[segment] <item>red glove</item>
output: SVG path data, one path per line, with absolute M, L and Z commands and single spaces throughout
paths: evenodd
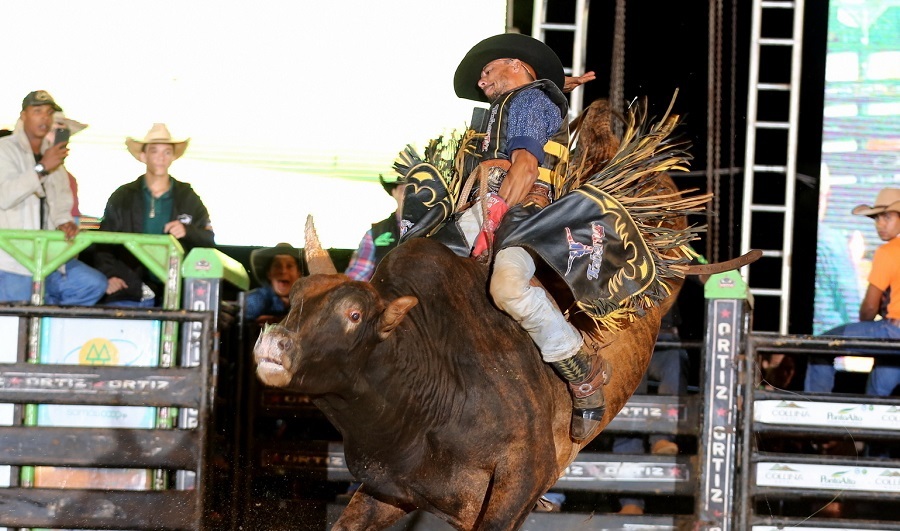
M 472 252 L 472 256 L 478 257 L 492 246 L 493 242 L 494 233 L 509 208 L 505 200 L 497 194 L 492 192 L 488 194 L 486 199 L 487 213 L 486 218 L 478 235 Z M 480 208 L 479 204 L 472 208 Z

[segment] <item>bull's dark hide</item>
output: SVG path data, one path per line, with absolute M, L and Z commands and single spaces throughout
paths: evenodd
M 472 259 L 458 257 L 443 246 L 427 239 L 416 239 L 400 245 L 381 262 L 371 283 L 353 282 L 343 275 L 315 275 L 300 280 L 293 289 L 291 312 L 284 322 L 263 334 L 255 350 L 259 376 L 265 383 L 307 392 L 343 435 L 347 464 L 362 485 L 334 528 L 339 530 L 385 528 L 413 509 L 422 509 L 434 513 L 459 529 L 518 530 L 540 495 L 553 484 L 581 447 L 568 438 L 572 402 L 564 382 L 542 360 L 533 342 L 516 323 L 493 307 L 487 293 L 487 271 Z M 647 365 L 658 329 L 660 309 L 653 308 L 622 332 L 613 335 L 603 354 L 614 364 L 613 380 L 606 390 L 608 406 L 602 427 L 618 412 L 637 385 Z

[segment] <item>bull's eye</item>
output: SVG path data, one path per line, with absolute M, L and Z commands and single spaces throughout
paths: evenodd
M 355 323 L 359 322 L 362 316 L 361 312 L 360 312 L 356 310 L 351 310 L 353 311 L 350 311 L 348 316 L 351 321 Z

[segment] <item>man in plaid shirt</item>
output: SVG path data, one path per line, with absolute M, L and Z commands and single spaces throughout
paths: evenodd
M 400 235 L 399 223 L 402 218 L 402 210 L 406 181 L 404 177 L 399 177 L 395 182 L 387 182 L 380 176 L 378 177 L 385 191 L 397 201 L 397 209 L 385 219 L 376 223 L 366 232 L 357 249 L 353 254 L 345 274 L 353 280 L 367 281 L 371 278 L 378 263 L 385 255 L 397 245 Z

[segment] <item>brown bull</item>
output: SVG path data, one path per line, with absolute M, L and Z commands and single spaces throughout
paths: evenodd
M 514 321 L 493 306 L 486 293 L 486 269 L 472 260 L 458 257 L 440 244 L 421 238 L 403 244 L 385 258 L 370 283 L 350 281 L 344 274 L 314 275 L 299 280 L 291 295 L 291 311 L 284 321 L 260 336 L 255 349 L 258 376 L 264 383 L 307 393 L 342 434 L 348 468 L 363 483 L 333 529 L 384 529 L 410 511 L 420 509 L 432 512 L 460 530 L 518 530 L 541 494 L 553 485 L 586 442 L 577 445 L 569 437 L 572 400 L 565 383 L 542 359 L 532 340 Z M 653 308 L 624 331 L 613 335 L 603 354 L 617 370 L 606 391 L 607 408 L 601 429 L 617 414 L 637 386 L 652 354 L 661 316 L 674 298 L 678 286 L 662 308 Z
M 578 443 L 569 438 L 573 402 L 566 383 L 544 362 L 529 335 L 488 300 L 486 268 L 471 259 L 458 257 L 438 242 L 416 238 L 397 247 L 379 265 L 371 283 L 355 282 L 335 272 L 333 265 L 315 266 L 325 254 L 311 231 L 307 231 L 307 255 L 312 275 L 296 282 L 291 295 L 291 311 L 282 323 L 263 332 L 254 350 L 259 378 L 266 384 L 307 393 L 342 434 L 347 465 L 362 484 L 333 529 L 340 530 L 376 530 L 386 528 L 412 510 L 430 511 L 460 530 L 518 530 L 541 495 L 553 486 L 579 451 L 609 423 L 634 392 L 648 366 L 663 315 L 675 301 L 682 279 L 668 279 L 670 295 L 618 331 L 605 333 L 603 355 L 614 368 L 612 380 L 605 388 L 606 410 L 602 421 L 588 438 Z M 608 127 L 608 108 L 601 103 L 591 106 L 584 135 L 607 140 L 582 142 L 582 163 L 588 176 L 615 152 Z M 654 195 L 671 198 L 676 189 L 669 176 L 655 174 L 647 184 Z M 573 308 L 570 292 L 548 275 L 541 277 L 562 308 Z M 573 311 L 570 317 L 576 327 L 587 331 L 597 327 L 586 314 Z M 745 264 L 739 261 L 683 272 L 709 274 Z M 675 213 L 663 223 L 676 229 L 686 228 L 686 218 Z M 647 188 L 635 188 L 635 196 L 647 192 Z

